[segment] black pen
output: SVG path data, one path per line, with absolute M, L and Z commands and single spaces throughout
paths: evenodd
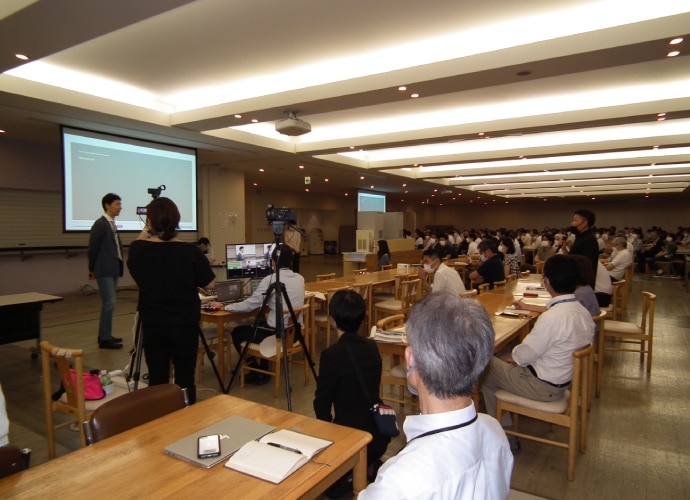
M 278 443 L 272 442 L 268 442 L 267 444 L 271 446 L 277 447 L 284 450 L 299 454 L 303 454 L 300 450 L 282 445 Z

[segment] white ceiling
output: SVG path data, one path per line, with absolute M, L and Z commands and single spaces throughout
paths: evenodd
M 59 141 L 57 123 L 198 147 L 201 165 L 216 165 L 244 171 L 249 185 L 304 191 L 304 175 L 312 176 L 311 192 L 338 195 L 371 186 L 412 203 L 461 204 L 477 198 L 498 202 L 563 197 L 687 197 L 690 179 L 690 3 L 671 0 L 553 0 L 464 2 L 457 0 L 351 0 L 347 2 L 300 0 L 147 0 L 4 0 L 0 5 L 0 117 L 2 137 L 45 142 Z M 291 109 L 312 125 L 312 132 L 294 139 L 279 135 L 273 127 Z M 26 64 L 15 57 L 18 52 L 31 58 Z M 668 45 L 675 37 L 685 37 L 680 45 Z M 681 51 L 677 57 L 666 57 L 673 49 Z

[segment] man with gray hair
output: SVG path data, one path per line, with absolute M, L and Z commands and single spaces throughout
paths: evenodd
M 481 498 L 502 499 L 508 496 L 513 460 L 505 433 L 495 419 L 485 414 L 478 414 L 471 398 L 476 382 L 491 358 L 494 350 L 494 332 L 487 312 L 480 303 L 445 292 L 431 293 L 415 305 L 406 324 L 406 332 L 409 345 L 405 350 L 408 386 L 413 395 L 418 393 L 421 415 L 408 415 L 403 423 L 407 444 L 398 454 L 387 461 L 379 470 L 376 481 L 360 493 L 359 499 L 374 498 L 418 499 L 431 498 L 468 499 Z
M 612 246 L 615 251 L 615 255 L 613 255 L 611 261 L 603 264 L 608 271 L 612 281 L 617 281 L 624 278 L 626 269 L 633 263 L 633 256 L 627 248 L 627 240 L 623 237 L 619 236 L 613 239 Z

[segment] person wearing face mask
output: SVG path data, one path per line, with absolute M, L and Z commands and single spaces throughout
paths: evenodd
M 563 242 L 563 237 L 559 233 L 559 247 L 555 247 L 555 239 L 554 235 L 546 231 L 541 237 L 540 245 L 537 248 L 534 258 L 534 266 L 526 265 L 521 266 L 522 271 L 528 270 L 533 273 L 536 272 L 536 265 L 545 263 L 546 260 L 556 254 Z
M 424 246 L 423 250 L 427 250 L 426 249 L 435 247 L 437 244 L 437 235 L 434 233 L 430 233 L 428 238 L 425 243 Z
M 636 265 L 638 272 L 645 273 L 646 271 L 646 263 L 651 259 L 656 257 L 663 252 L 666 234 L 665 233 L 661 234 L 656 230 L 652 230 L 650 233 L 650 247 L 645 250 L 643 245 L 639 253 L 636 256 Z
M 627 267 L 633 264 L 632 254 L 628 251 L 626 239 L 623 237 L 615 237 L 612 243 L 615 253 L 610 262 L 604 264 L 609 273 L 610 277 L 612 281 L 617 281 L 624 278 Z
M 595 238 L 596 238 L 599 249 L 599 253 L 601 253 L 604 249 L 605 245 L 605 241 L 602 236 L 602 232 L 598 231 L 595 234 Z
M 420 268 L 419 275 L 425 293 L 429 293 L 443 291 L 458 295 L 466 290 L 464 284 L 457 271 L 449 267 L 445 264 L 441 262 L 441 257 L 438 248 L 432 248 L 424 251 L 422 260 L 423 268 Z M 430 284 L 427 277 L 434 274 L 433 284 Z
M 467 500 L 476 498 L 503 499 L 508 497 L 513 461 L 506 436 L 499 424 L 492 416 L 477 413 L 471 398 L 475 384 L 492 356 L 494 345 L 494 333 L 489 316 L 481 304 L 471 299 L 463 299 L 447 293 L 434 293 L 425 297 L 415 305 L 405 326 L 409 345 L 405 351 L 408 387 L 419 395 L 420 415 L 406 415 L 403 427 L 407 442 L 403 449 L 380 468 L 376 480 L 360 493 L 359 500 L 411 498 L 415 499 L 448 498 Z
M 665 271 L 657 265 L 660 262 L 669 262 L 674 258 L 677 251 L 677 246 L 672 236 L 663 232 L 660 238 L 664 245 L 662 250 L 653 257 L 647 260 L 650 271 L 660 276 Z
M 554 234 L 554 243 L 553 245 L 555 250 L 555 254 L 562 254 L 567 253 L 567 249 L 565 245 L 566 244 L 566 240 L 565 236 L 561 233 Z
M 596 276 L 599 259 L 599 245 L 594 233 L 593 227 L 595 222 L 595 215 L 592 211 L 585 209 L 575 210 L 571 224 L 571 230 L 575 235 L 575 240 L 569 250 L 569 253 L 576 255 L 582 255 L 588 258 L 592 264 L 592 268 Z
M 456 259 L 458 256 L 458 252 L 456 247 L 450 241 L 447 236 L 444 234 L 440 236 L 438 244 L 436 248 L 438 248 L 442 258 L 447 257 L 450 259 Z
M 514 244 L 510 237 L 502 237 L 498 248 L 498 252 L 503 255 L 504 274 L 506 275 L 514 274 L 519 276 L 520 272 L 520 261 L 516 254 Z
M 505 280 L 505 274 L 502 257 L 498 252 L 496 241 L 492 239 L 485 239 L 479 244 L 478 249 L 482 263 L 476 270 L 472 272 L 469 276 L 475 286 L 485 283 L 489 283 L 489 288 L 493 290 L 494 282 Z
M 687 228 L 683 230 L 683 232 L 681 241 L 681 245 L 685 246 L 690 245 L 690 232 Z

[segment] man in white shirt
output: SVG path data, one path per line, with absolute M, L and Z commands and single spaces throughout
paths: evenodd
M 284 284 L 290 303 L 294 309 L 304 304 L 305 289 L 304 278 L 300 275 L 292 271 L 293 253 L 292 248 L 286 244 L 282 244 L 274 250 L 272 256 L 273 269 L 279 269 L 280 282 Z M 272 291 L 267 303 L 270 310 L 266 321 L 259 324 L 259 328 L 255 332 L 252 325 L 242 325 L 235 328 L 232 333 L 232 341 L 238 353 L 242 353 L 242 343 L 246 341 L 259 344 L 265 338 L 275 334 L 276 319 L 275 302 L 275 295 Z M 232 312 L 250 312 L 260 308 L 263 303 L 268 288 L 276 279 L 276 274 L 270 274 L 263 279 L 252 295 L 243 301 L 225 305 L 218 302 L 211 303 L 220 309 Z M 246 379 L 247 383 L 260 384 L 268 382 L 268 377 L 253 371 Z M 290 318 L 288 313 L 283 318 L 283 324 L 287 325 Z M 288 310 L 287 304 L 283 296 L 282 304 L 283 310 Z M 267 367 L 267 360 L 260 360 L 263 364 L 258 366 Z M 247 360 L 247 364 L 256 364 L 256 360 Z
M 423 266 L 419 271 L 419 276 L 425 293 L 444 291 L 458 295 L 466 290 L 464 284 L 457 271 L 441 262 L 440 253 L 439 249 L 435 248 L 431 248 L 424 251 L 422 260 Z M 430 284 L 427 279 L 430 274 L 434 275 L 433 284 Z
M 408 415 L 403 423 L 407 444 L 397 455 L 391 458 L 379 469 L 376 481 L 359 494 L 359 499 L 478 499 L 503 499 L 508 497 L 513 461 L 505 434 L 496 420 L 488 415 L 477 414 L 471 398 L 475 382 L 491 358 L 494 347 L 494 333 L 488 314 L 481 304 L 471 299 L 463 299 L 448 293 L 432 293 L 421 300 L 414 308 L 406 324 L 406 329 L 409 345 L 405 350 L 408 386 L 412 393 L 419 393 L 420 415 Z
M 553 298 L 547 302 L 547 311 L 541 314 L 532 330 L 522 343 L 512 350 L 512 360 L 506 362 L 496 357 L 492 358 L 489 368 L 481 385 L 481 389 L 486 406 L 487 414 L 496 416 L 496 392 L 501 389 L 538 401 L 558 401 L 570 385 L 573 372 L 573 352 L 590 344 L 594 333 L 594 325 L 591 314 L 576 300 L 574 292 L 578 282 L 579 267 L 576 261 L 565 255 L 556 255 L 546 261 L 544 267 L 544 285 Z M 505 428 L 511 425 L 509 413 L 504 413 L 502 422 Z
M 626 269 L 633 263 L 633 258 L 631 253 L 627 248 L 627 242 L 625 238 L 621 237 L 615 237 L 612 243 L 615 253 L 609 263 L 604 264 L 612 280 L 617 281 L 624 278 Z

